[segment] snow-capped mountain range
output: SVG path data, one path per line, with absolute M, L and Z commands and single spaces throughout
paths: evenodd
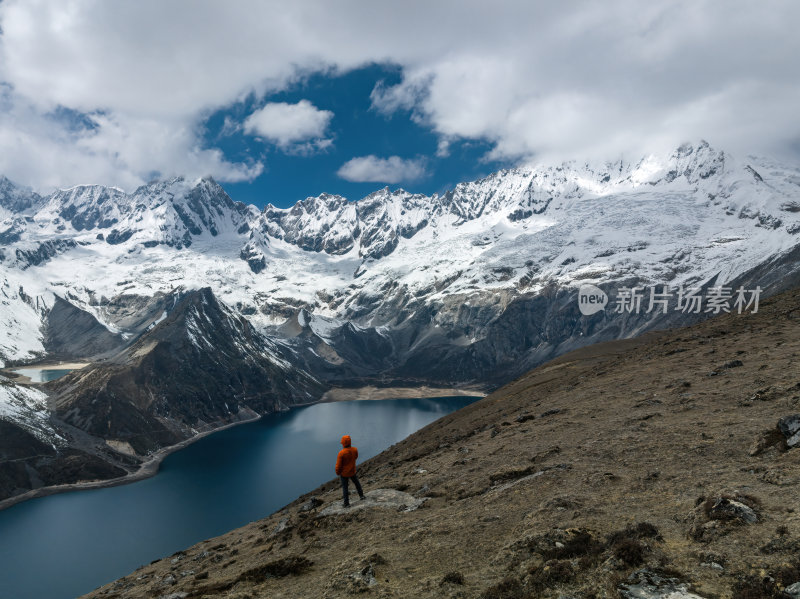
M 703 142 L 632 162 L 568 163 L 504 170 L 433 197 L 384 188 L 356 202 L 323 193 L 282 210 L 271 205 L 262 210 L 233 201 L 213 179 L 157 181 L 130 192 L 89 184 L 41 196 L 0 178 L 0 361 L 22 363 L 44 358 L 132 357 L 130 347 L 161 324 L 191 291 L 202 289 L 221 305 L 215 313 L 245 319 L 264 348 L 259 358 L 251 340 L 241 359 L 265 361 L 262 370 L 287 360 L 302 374 L 303 401 L 315 385 L 354 384 L 360 381 L 497 385 L 559 353 L 595 341 L 630 336 L 652 327 L 679 324 L 706 314 L 616 314 L 610 309 L 588 318 L 580 315 L 575 297 L 578 286 L 589 283 L 610 291 L 631 285 L 760 285 L 767 294 L 800 281 L 800 169 L 765 158 L 734 157 Z M 42 392 L 24 406 L 27 396 L 9 381 L 0 381 L 0 418 L 17 421 L 42 438 L 46 417 Z M 171 325 L 170 339 L 179 327 L 198 351 L 211 346 L 185 322 Z
M 79 186 L 43 197 L 14 187 L 7 179 L 0 180 L 0 271 L 4 316 L 0 331 L 0 359 L 27 360 L 43 353 L 42 319 L 58 294 L 91 313 L 114 333 L 120 329 L 103 305 L 119 295 L 150 296 L 175 289 L 210 286 L 219 299 L 248 317 L 261 331 L 270 332 L 303 309 L 308 313 L 310 328 L 321 337 L 347 321 L 360 328 L 390 329 L 409 317 L 412 305 L 438 305 L 433 321 L 446 329 L 476 300 L 498 310 L 519 294 L 534 294 L 551 285 L 574 287 L 578 282 L 605 283 L 636 278 L 644 282 L 677 284 L 702 282 L 718 274 L 726 282 L 796 245 L 800 237 L 800 170 L 763 159 L 738 160 L 705 144 L 681 147 L 668 157 L 649 156 L 635 163 L 567 164 L 502 171 L 434 197 L 382 189 L 356 202 L 324 194 L 281 210 L 268 205 L 263 211 L 235 202 L 211 179 L 188 181 L 180 178 L 146 185 L 129 194 L 111 187 Z M 463 343 L 475 342 L 481 332 L 460 330 Z

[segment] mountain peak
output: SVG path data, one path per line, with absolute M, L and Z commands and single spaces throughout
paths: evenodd
M 126 441 L 140 455 L 187 438 L 210 423 L 218 426 L 260 413 L 274 412 L 300 400 L 307 402 L 319 398 L 323 386 L 307 373 L 291 366 L 276 350 L 276 345 L 259 334 L 248 321 L 217 300 L 211 289 L 207 287 L 174 294 L 174 304 L 167 315 L 132 344 L 115 355 L 106 363 L 94 364 L 80 376 L 64 378 L 59 384 L 61 417 L 67 422 L 77 425 L 83 424 L 87 432 Z
M 41 202 L 41 197 L 30 189 L 18 186 L 5 176 L 0 176 L 0 207 L 4 208 L 14 213 L 21 213 L 26 211 Z

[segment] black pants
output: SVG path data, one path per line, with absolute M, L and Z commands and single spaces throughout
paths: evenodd
M 349 505 L 349 481 L 352 480 L 360 497 L 364 496 L 360 483 L 356 475 L 350 477 L 340 476 L 342 486 L 343 500 L 344 505 Z

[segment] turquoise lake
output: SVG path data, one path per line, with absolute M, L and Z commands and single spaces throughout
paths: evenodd
M 43 383 L 58 379 L 72 371 L 74 369 L 46 368 L 22 368 L 14 370 L 14 372 L 30 378 L 32 383 Z
M 444 415 L 468 405 L 478 398 L 449 398 L 354 401 L 316 404 L 265 417 L 260 420 L 215 433 L 167 457 L 155 477 L 122 486 L 61 494 L 30 500 L 0 512 L 0 599 L 67 599 L 82 595 L 143 565 L 199 542 L 264 517 L 335 476 L 333 469 L 342 434 L 351 434 L 362 462 Z

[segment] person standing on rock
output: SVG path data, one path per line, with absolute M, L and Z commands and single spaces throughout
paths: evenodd
M 335 469 L 336 474 L 340 476 L 342 485 L 343 503 L 343 507 L 349 507 L 349 481 L 352 479 L 361 500 L 365 498 L 359 481 L 356 475 L 356 461 L 358 457 L 358 452 L 357 448 L 351 446 L 351 437 L 348 435 L 344 435 L 341 440 L 343 448 L 338 454 Z

